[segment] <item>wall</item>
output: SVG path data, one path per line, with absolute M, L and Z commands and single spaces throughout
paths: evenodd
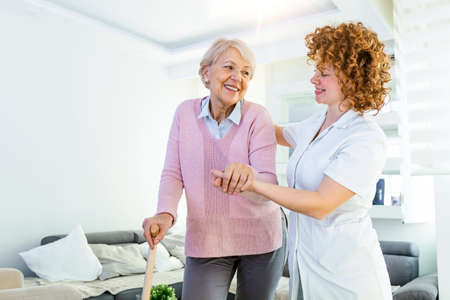
M 104 28 L 68 17 L 33 8 L 27 1 L 1 1 L 0 8 L 2 47 L 0 59 L 0 198 L 1 205 L 0 214 L 0 267 L 17 267 L 30 274 L 17 253 L 38 246 L 40 238 L 46 235 L 69 232 L 76 224 L 81 224 L 85 231 L 97 231 L 140 228 L 143 217 L 154 213 L 159 180 L 171 118 L 178 100 L 171 97 L 166 71 L 163 67 L 136 49 L 136 43 Z
M 449 216 L 450 206 L 448 188 L 450 185 L 450 175 L 439 175 L 435 177 L 435 186 L 436 208 L 436 223 L 437 231 L 436 229 L 437 241 L 437 263 L 439 286 L 439 299 L 450 299 L 450 254 L 450 220 Z

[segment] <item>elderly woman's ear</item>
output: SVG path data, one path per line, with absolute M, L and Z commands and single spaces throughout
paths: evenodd
M 209 84 L 208 73 L 208 67 L 205 67 L 202 72 L 202 80 L 205 85 Z

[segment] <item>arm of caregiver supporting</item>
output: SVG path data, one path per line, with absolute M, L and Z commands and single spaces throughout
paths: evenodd
M 384 165 L 385 155 L 385 142 L 383 137 L 378 134 L 366 134 L 362 136 L 358 134 L 351 138 L 349 138 L 340 146 L 338 151 L 330 158 L 330 162 L 323 172 L 323 177 L 316 190 L 310 191 L 278 186 L 260 181 L 256 178 L 249 176 L 246 183 L 242 186 L 241 191 L 249 191 L 257 193 L 291 210 L 319 219 L 323 218 L 349 199 L 355 194 L 365 194 L 370 187 L 374 186 L 379 176 Z M 223 172 L 215 171 L 212 174 L 217 177 L 224 177 Z
M 283 133 L 283 129 L 285 128 L 277 125 L 274 125 L 274 127 L 276 138 L 277 144 L 283 146 L 292 147 L 286 139 Z
M 247 188 L 268 198 L 280 205 L 289 209 L 309 216 L 318 219 L 322 219 L 352 197 L 355 193 L 325 175 L 322 181 L 316 191 L 309 191 L 274 185 L 255 180 L 253 184 L 249 183 L 248 187 L 244 186 L 243 190 L 247 189 Z
M 352 197 L 355 193 L 336 182 L 327 176 L 325 176 L 316 191 L 310 191 L 284 187 L 261 181 L 252 177 L 248 177 L 246 184 L 240 188 L 243 193 L 256 193 L 286 208 L 309 216 L 317 219 L 321 219 L 325 217 L 339 206 Z M 219 186 L 218 178 L 225 179 L 225 173 L 214 169 L 212 173 L 215 178 L 214 185 Z
M 253 197 L 255 193 L 275 202 L 280 205 L 294 211 L 302 213 L 314 218 L 319 219 L 323 218 L 354 195 L 353 192 L 326 176 L 324 178 L 316 191 L 311 191 L 301 190 L 269 184 L 266 184 L 256 176 L 254 171 L 248 166 L 242 165 L 236 167 L 232 166 L 231 171 L 226 169 L 223 173 L 215 171 L 213 173 L 215 177 L 215 186 L 219 187 L 222 182 L 216 178 L 223 178 L 224 183 L 221 187 L 224 192 L 232 192 L 237 193 L 240 189 L 244 195 Z M 274 125 L 277 144 L 285 146 L 292 147 L 286 139 L 283 133 L 283 126 Z M 233 182 L 228 185 L 226 181 L 231 181 L 233 173 L 234 175 L 234 181 L 239 180 L 239 183 Z

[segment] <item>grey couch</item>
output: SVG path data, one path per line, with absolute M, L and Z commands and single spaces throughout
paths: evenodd
M 132 243 L 144 243 L 145 239 L 142 231 L 138 230 L 134 231 L 113 231 L 109 232 L 87 233 L 85 234 L 89 244 L 105 244 L 114 245 Z M 133 288 L 131 289 L 125 290 L 115 295 L 106 292 L 101 295 L 93 297 L 84 298 L 90 300 L 137 300 L 136 295 L 140 295 L 142 291 L 142 288 Z M 41 246 L 55 241 L 66 236 L 67 235 L 53 235 L 45 237 L 41 240 Z M 181 300 L 182 290 L 182 281 L 168 285 L 174 288 L 178 300 Z M 232 294 L 229 294 L 228 300 L 230 300 L 234 298 Z
M 410 242 L 388 241 L 380 241 L 380 245 L 384 256 L 392 286 L 402 286 L 393 292 L 393 300 L 433 300 L 438 299 L 438 281 L 437 274 L 432 274 L 419 276 L 419 250 L 416 244 Z
M 393 292 L 393 300 L 433 300 L 438 299 L 438 294 L 437 275 L 433 274 L 422 276 L 418 276 L 419 266 L 419 249 L 414 243 L 410 242 L 386 241 L 380 241 L 380 245 L 385 259 L 392 286 L 401 286 Z M 146 242 L 141 231 L 112 231 L 114 232 L 90 233 L 85 234 L 89 244 L 108 244 L 141 243 Z M 99 296 L 86 298 L 90 300 L 136 300 L 136 295 L 140 295 L 142 288 L 124 290 L 116 295 L 113 295 L 107 292 Z M 65 236 L 66 235 L 45 236 L 41 241 L 42 245 L 50 243 Z M 182 289 L 182 282 L 178 282 L 170 285 L 175 289 L 178 299 L 181 299 Z M 289 277 L 288 269 L 286 264 L 283 276 Z M 231 300 L 235 297 L 230 293 L 227 300 Z

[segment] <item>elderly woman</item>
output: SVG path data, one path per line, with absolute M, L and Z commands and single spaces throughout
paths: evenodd
M 384 134 L 374 121 L 364 116 L 367 111 L 380 111 L 390 90 L 384 86 L 390 80 L 388 56 L 384 52 L 384 45 L 378 40 L 377 35 L 361 24 L 343 23 L 336 27 L 328 26 L 318 28 L 306 37 L 309 59 L 315 62 L 316 70 L 310 82 L 314 85 L 315 101 L 327 106 L 327 110 L 304 121 L 286 128 L 276 127 L 277 140 L 279 144 L 294 148 L 287 167 L 288 187 L 283 187 L 259 180 L 251 175 L 242 181 L 237 171 L 230 176 L 215 169 L 215 186 L 225 186 L 225 192 L 236 193 L 235 189 L 256 192 L 291 210 L 289 237 L 289 262 L 291 299 L 315 299 L 344 299 L 383 300 L 392 298 L 390 283 L 386 267 L 376 234 L 368 213 L 374 195 L 376 183 L 381 173 L 385 160 L 386 143 Z M 238 184 L 227 184 L 234 177 L 240 179 Z M 240 165 L 240 170 L 246 169 Z
M 183 287 L 183 300 L 211 300 L 226 299 L 232 278 L 237 271 L 237 299 L 250 300 L 272 299 L 281 274 L 286 256 L 285 226 L 279 206 L 273 202 L 263 201 L 251 193 L 232 195 L 223 193 L 211 185 L 211 169 L 219 169 L 228 172 L 242 165 L 250 166 L 241 173 L 243 177 L 250 173 L 263 182 L 276 184 L 275 165 L 276 138 L 272 123 L 266 110 L 260 105 L 244 100 L 248 85 L 253 76 L 255 65 L 252 52 L 242 41 L 219 39 L 208 50 L 200 63 L 199 75 L 211 94 L 207 97 L 185 101 L 177 108 L 170 132 L 165 163 L 161 178 L 157 214 L 144 220 L 143 225 L 146 238 L 152 248 L 161 240 L 176 220 L 178 203 L 184 187 L 187 201 L 187 221 L 185 251 L 187 256 Z M 148 230 L 154 223 L 160 226 L 160 234 L 152 239 Z

